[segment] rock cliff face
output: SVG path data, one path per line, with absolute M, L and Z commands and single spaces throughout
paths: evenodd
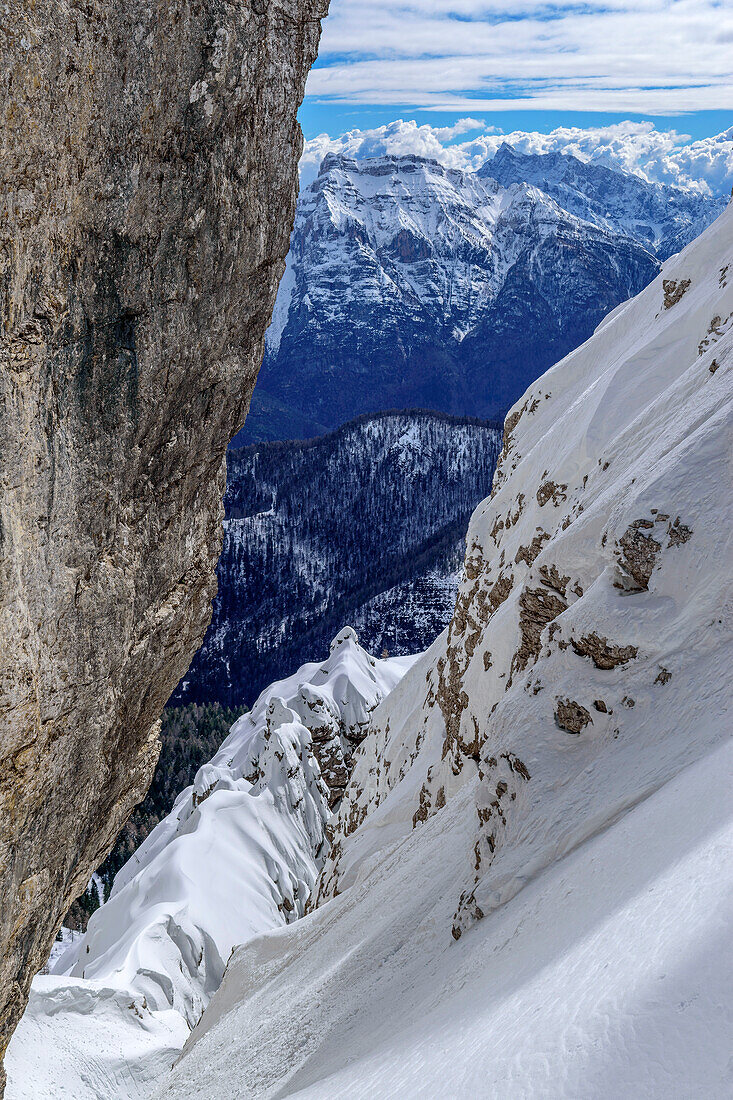
M 0 953 L 0 1056 L 22 1011 L 33 972 L 42 964 L 60 919 L 149 783 L 157 753 L 157 715 L 205 633 L 215 586 L 214 568 L 220 548 L 225 447 L 245 416 L 289 242 L 301 140 L 296 113 L 315 52 L 327 0 L 210 0 L 180 4 L 26 1 L 5 8 L 0 21 L 1 138 L 0 227 Z

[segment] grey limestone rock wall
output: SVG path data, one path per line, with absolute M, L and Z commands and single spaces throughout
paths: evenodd
M 220 550 L 225 445 L 244 421 L 287 248 L 294 212 L 301 138 L 296 114 L 316 51 L 326 0 L 19 0 L 0 9 L 0 1057 L 23 1010 L 33 973 L 42 965 L 60 920 L 149 784 L 158 752 L 157 717 L 204 635 L 216 584 L 214 570 Z

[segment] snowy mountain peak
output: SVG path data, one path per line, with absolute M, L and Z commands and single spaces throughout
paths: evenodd
M 493 178 L 506 187 L 521 182 L 532 184 L 550 196 L 566 211 L 587 222 L 614 232 L 623 232 L 664 260 L 696 237 L 725 206 L 725 199 L 713 198 L 665 184 L 650 182 L 640 177 L 600 163 L 583 161 L 571 154 L 557 152 L 541 154 L 522 152 L 504 142 L 478 172 L 481 178 Z
M 587 199 L 563 206 L 563 193 L 547 193 L 537 173 L 503 179 L 457 170 L 417 156 L 385 156 L 356 161 L 338 154 L 325 157 L 319 176 L 300 196 L 287 267 L 270 327 L 257 400 L 269 400 L 278 409 L 331 426 L 380 407 L 419 407 L 489 417 L 501 415 L 540 372 L 590 333 L 608 310 L 640 289 L 658 272 L 658 262 L 648 248 L 658 231 L 636 232 L 645 215 L 632 195 L 625 204 L 623 225 L 597 215 Z M 616 190 L 631 186 L 616 172 Z
M 420 173 L 424 176 L 434 175 L 438 177 L 459 179 L 465 174 L 462 170 L 449 168 L 434 159 L 414 154 L 383 154 L 378 156 L 355 159 L 340 153 L 328 153 L 321 163 L 318 176 L 321 180 L 335 171 L 339 171 L 380 178 L 396 174 Z

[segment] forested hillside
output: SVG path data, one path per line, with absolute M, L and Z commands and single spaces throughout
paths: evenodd
M 361 418 L 328 436 L 308 442 L 263 444 L 229 453 L 224 547 L 219 567 L 219 590 L 209 633 L 174 698 L 178 702 L 216 700 L 228 706 L 251 703 L 263 686 L 310 658 L 326 654 L 329 642 L 342 626 L 354 625 L 366 646 L 376 652 L 405 653 L 424 648 L 449 620 L 462 553 L 460 547 L 472 508 L 488 493 L 502 435 L 497 427 L 481 421 L 409 410 Z

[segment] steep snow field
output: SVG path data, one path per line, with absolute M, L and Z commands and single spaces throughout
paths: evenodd
M 425 1097 L 722 1098 L 730 1095 L 731 983 L 730 920 L 733 880 L 732 755 L 728 746 L 693 766 L 540 876 L 457 944 L 447 936 L 466 846 L 471 844 L 470 797 L 467 791 L 325 909 L 284 932 L 262 937 L 240 950 L 205 1018 L 163 1096 L 219 1098 L 281 1096 L 324 1098 Z M 692 804 L 696 809 L 680 835 L 680 807 Z
M 731 793 L 732 541 L 733 205 L 709 229 L 677 256 L 637 298 L 611 312 L 590 340 L 536 382 L 509 415 L 492 497 L 477 509 L 469 528 L 464 573 L 451 625 L 374 713 L 340 809 L 334 841 L 317 885 L 319 908 L 297 924 L 257 937 L 235 951 L 222 984 L 160 1097 L 517 1097 L 729 1097 L 733 1091 L 730 915 L 733 890 L 733 797 Z
M 346 766 L 368 724 L 370 713 L 410 666 L 413 658 L 375 659 L 359 646 L 354 632 L 347 628 L 335 638 L 327 661 L 309 664 L 264 691 L 251 711 L 235 723 L 227 739 L 116 878 L 110 900 L 91 917 L 87 933 L 53 963 L 54 974 L 35 979 L 31 1002 L 8 1052 L 8 1099 L 70 1096 L 74 1099 L 147 1096 L 151 1081 L 170 1065 L 219 983 L 233 946 L 300 916 L 324 858 L 324 826 L 347 777 Z
M 611 312 L 590 340 L 536 382 L 509 415 L 492 497 L 477 508 L 469 528 L 463 576 L 450 626 L 419 659 L 376 660 L 347 628 L 333 640 L 330 656 L 269 687 L 118 877 L 111 898 L 54 966 L 55 973 L 35 979 L 31 1002 L 7 1053 L 8 1100 L 288 1097 L 523 1098 L 723 1100 L 733 1093 L 731 919 L 733 896 L 733 753 L 730 710 L 733 657 L 733 427 L 733 205 L 680 255 L 635 299 Z M 167 1074 L 193 1024 L 182 1058 Z

